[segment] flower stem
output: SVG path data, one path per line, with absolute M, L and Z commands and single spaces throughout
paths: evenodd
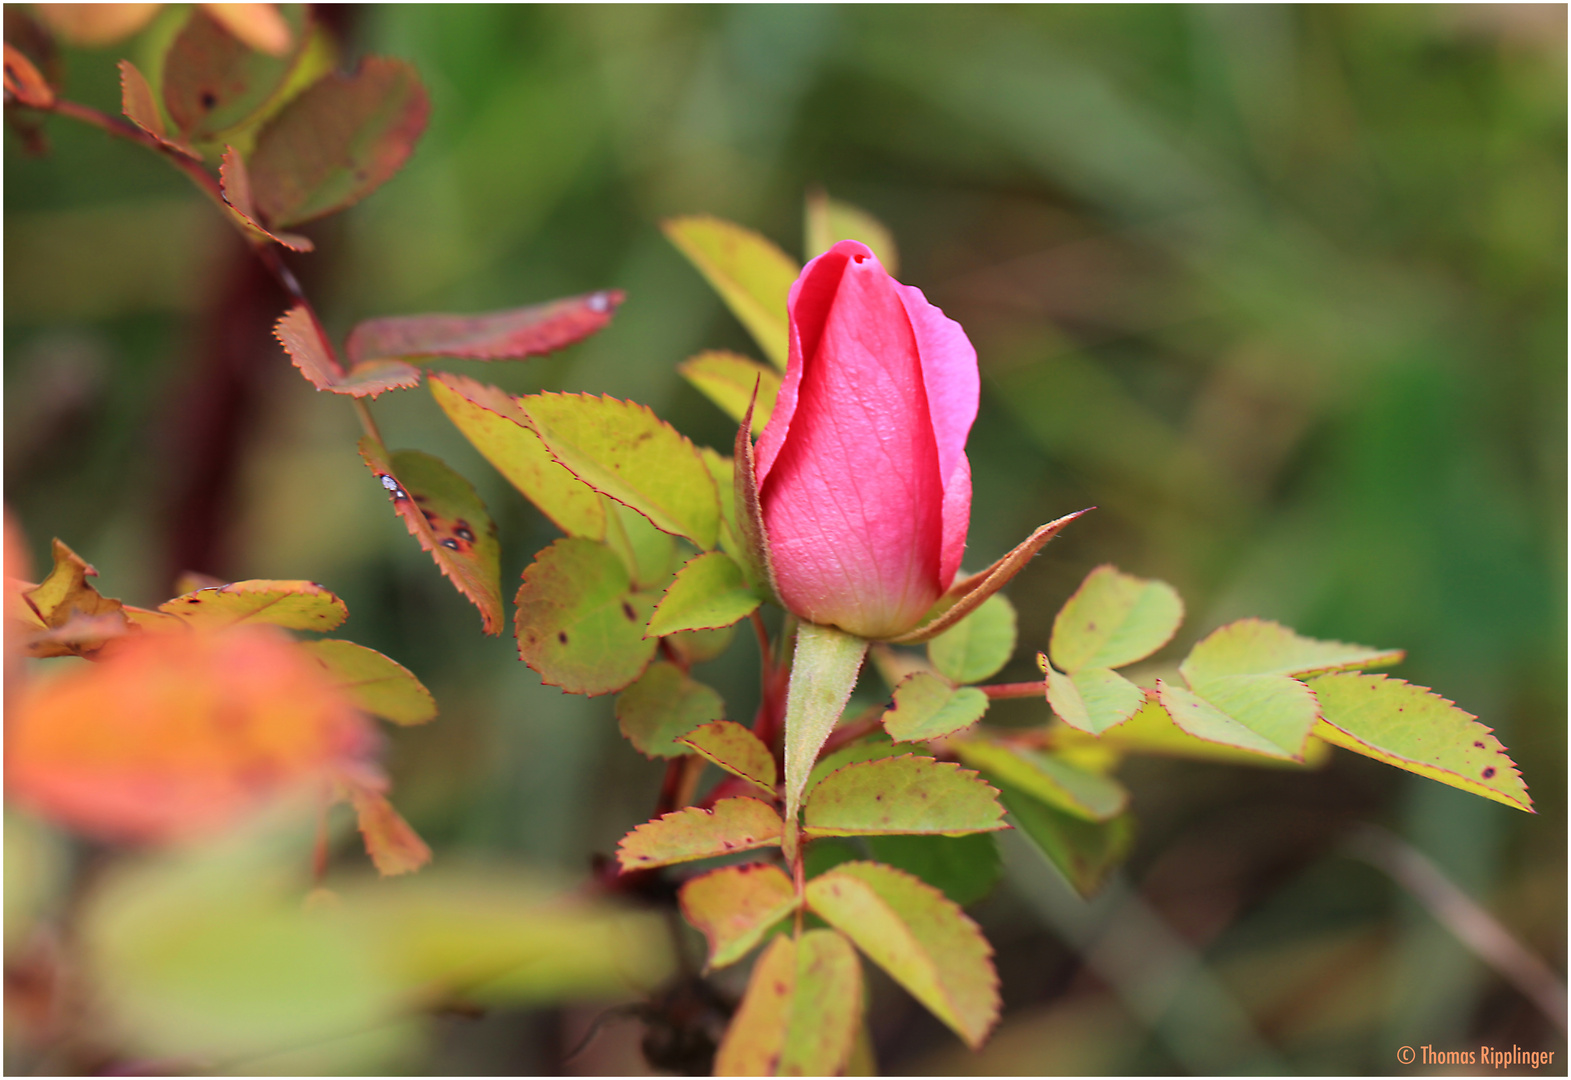
M 984 685 L 977 687 L 989 698 L 994 700 L 1045 697 L 1045 680 L 1038 681 Z

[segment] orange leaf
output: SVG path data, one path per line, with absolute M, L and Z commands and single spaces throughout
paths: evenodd
M 280 317 L 274 331 L 294 364 L 317 389 L 356 397 L 375 396 L 393 389 L 412 388 L 420 383 L 419 369 L 400 361 L 387 361 L 356 364 L 347 374 L 335 357 L 329 343 L 307 307 L 297 305 Z
M 618 858 L 625 870 L 648 869 L 673 863 L 744 851 L 780 843 L 782 823 L 779 814 L 767 804 L 752 797 L 720 798 L 712 810 L 690 806 L 645 823 L 626 835 L 619 844 Z
M 204 11 L 242 42 L 257 51 L 280 57 L 289 53 L 293 38 L 290 27 L 279 13 L 277 5 L 265 3 L 208 3 L 202 5 Z
M 412 358 L 438 356 L 480 360 L 517 359 L 549 353 L 586 338 L 606 326 L 625 295 L 619 290 L 608 290 L 518 308 L 476 315 L 433 314 L 372 319 L 358 324 L 350 334 L 346 347 L 349 358 L 356 361 L 388 357 Z
M 358 822 L 368 854 L 382 876 L 392 876 L 415 871 L 431 860 L 431 850 L 383 795 L 367 786 L 355 785 L 350 788 L 350 799 L 358 817 Z
M 242 156 L 231 146 L 226 145 L 220 168 L 220 193 L 234 220 L 248 236 L 276 242 L 292 250 L 306 252 L 314 250 L 314 244 L 310 239 L 296 234 L 271 232 L 259 222 L 253 199 L 249 177 Z M 122 61 L 123 69 L 129 66 L 128 62 Z
M 375 736 L 370 720 L 353 707 L 308 655 L 279 630 L 245 625 L 219 633 L 130 634 L 99 664 L 83 667 L 25 689 L 8 719 L 5 768 L 7 796 L 56 823 L 104 840 L 155 842 L 218 830 L 277 798 L 348 772 L 364 771 Z
M 54 103 L 54 94 L 52 89 L 39 71 L 23 53 L 6 42 L 3 47 L 4 68 L 3 79 L 5 92 L 22 104 L 38 108 L 50 108 Z
M 185 143 L 168 138 L 163 118 L 152 89 L 143 75 L 129 60 L 122 59 L 118 64 L 121 76 L 122 104 L 122 113 L 146 133 L 157 139 L 160 145 L 196 160 L 201 160 L 200 155 Z
M 80 3 L 60 4 L 33 4 L 34 11 L 58 37 L 73 45 L 91 48 L 112 44 L 138 31 L 150 21 L 162 5 L 158 3 L 114 3 L 94 4 Z

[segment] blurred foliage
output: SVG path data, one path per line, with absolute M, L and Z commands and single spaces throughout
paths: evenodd
M 1022 845 L 1005 844 L 1006 885 L 973 910 L 998 950 L 1006 1019 L 987 1050 L 973 1058 L 912 1002 L 874 978 L 869 1021 L 886 1072 L 1388 1071 L 1399 1045 L 1565 1047 L 1564 1034 L 1381 874 L 1338 846 L 1353 821 L 1381 822 L 1422 851 L 1562 975 L 1565 969 L 1566 12 L 1554 6 L 556 7 L 342 8 L 330 18 L 352 55 L 373 51 L 413 61 L 433 99 L 428 134 L 402 174 L 340 219 L 304 227 L 318 253 L 292 257 L 337 338 L 361 318 L 426 310 L 481 311 L 613 287 L 628 293 L 612 325 L 584 345 L 523 364 L 444 364 L 510 390 L 588 390 L 641 400 L 702 444 L 728 446 L 732 424 L 675 370 L 702 347 L 750 351 L 745 334 L 656 228 L 662 216 L 709 212 L 756 228 L 799 255 L 803 193 L 813 184 L 878 216 L 899 239 L 903 277 L 965 326 L 982 360 L 983 409 L 970 443 L 976 490 L 967 566 L 983 567 L 1041 521 L 1097 505 L 1010 586 L 1024 647 L 1000 679 L 1030 679 L 1056 610 L 1090 568 L 1103 562 L 1174 583 L 1191 607 L 1157 672 L 1218 624 L 1246 613 L 1279 619 L 1310 635 L 1407 647 L 1399 676 L 1437 687 L 1498 731 L 1533 789 L 1534 818 L 1339 751 L 1324 770 L 1296 774 L 1147 759 L 1125 771 L 1144 830 L 1108 901 L 1081 906 Z M 304 385 L 265 330 L 285 304 L 263 291 L 243 246 L 180 176 L 138 149 L 53 119 L 46 159 L 6 135 L 5 490 L 42 563 L 50 535 L 65 537 L 135 604 L 162 600 L 178 571 L 322 581 L 349 603 L 354 639 L 399 658 L 432 689 L 443 713 L 432 725 L 393 732 L 390 762 L 409 819 L 443 859 L 525 863 L 578 876 L 653 806 L 661 771 L 622 741 L 608 700 L 563 696 L 519 663 L 510 638 L 491 639 L 408 537 L 354 453 L 355 421 L 345 405 Z M 378 1067 L 449 1072 L 554 1072 L 600 1007 L 456 1019 L 377 1043 Z M 474 482 L 500 528 L 504 582 L 556 535 L 417 390 L 375 403 L 388 444 L 433 452 Z M 70 96 L 118 112 L 118 57 L 149 69 L 174 11 L 123 46 L 62 52 Z M 53 839 L 9 840 L 6 854 L 50 881 L 7 884 L 7 914 L 44 910 L 64 871 Z M 644 1067 L 631 1045 L 668 1022 L 646 1009 L 645 1024 L 610 1024 L 568 1068 L 619 1073 Z M 734 710 L 757 698 L 751 644 L 735 646 L 705 671 Z M 1011 701 L 992 718 L 1040 719 L 1044 705 Z

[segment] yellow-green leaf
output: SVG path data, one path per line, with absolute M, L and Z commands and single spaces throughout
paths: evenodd
M 1055 667 L 1070 674 L 1087 667 L 1114 668 L 1131 664 L 1155 652 L 1169 641 L 1183 619 L 1183 604 L 1176 591 L 1165 583 L 1124 574 L 1111 565 L 1101 565 L 1091 572 L 1056 617 L 1049 647 Z
M 940 891 L 897 869 L 874 863 L 858 862 L 843 864 L 806 884 L 808 908 L 842 933 L 974 1049 L 980 1046 L 997 1020 L 1000 1007 L 997 976 L 990 960 L 992 951 L 977 925 Z
M 689 666 L 715 659 L 729 648 L 735 637 L 735 626 L 716 629 L 684 631 L 666 637 L 661 640 L 676 652 L 681 662 Z
M 1201 684 L 1204 693 L 1157 680 L 1159 702 L 1179 727 L 1195 737 L 1276 757 L 1302 761 L 1306 740 L 1319 715 L 1314 696 L 1304 684 L 1282 675 L 1234 675 L 1216 677 Z
M 158 610 L 178 617 L 191 624 L 205 628 L 219 628 L 244 622 L 267 623 L 295 630 L 323 632 L 337 628 L 348 615 L 347 608 L 337 596 L 320 585 L 307 581 L 255 579 L 199 589 L 164 602 Z
M 326 639 L 300 643 L 326 670 L 356 705 L 365 711 L 402 725 L 422 724 L 437 716 L 437 706 L 429 690 L 409 671 L 400 664 L 379 652 L 349 641 Z
M 809 837 L 910 833 L 955 836 L 1004 828 L 1002 807 L 997 802 L 997 792 L 975 773 L 956 764 L 907 754 L 897 758 L 884 758 L 848 765 L 831 773 L 814 787 L 804 809 L 804 831 Z
M 719 868 L 688 881 L 680 888 L 679 899 L 686 920 L 706 936 L 709 946 L 708 967 L 712 969 L 726 966 L 742 958 L 755 947 L 776 924 L 796 909 L 797 901 L 791 879 L 779 868 L 768 863 L 757 862 Z
M 980 682 L 996 674 L 1008 661 L 1014 650 L 1016 639 L 1016 614 L 1012 604 L 1000 593 L 996 593 L 956 624 L 929 641 L 927 649 L 929 659 L 935 668 L 956 683 L 964 684 Z
M 847 765 L 880 758 L 899 756 L 911 753 L 915 749 L 925 749 L 925 747 L 907 745 L 897 746 L 886 736 L 875 734 L 870 737 L 845 745 L 819 759 L 810 772 L 805 788 L 808 795 L 825 777 Z
M 717 1051 L 714 1069 L 716 1076 L 833 1076 L 843 1072 L 856 1044 L 862 1021 L 862 991 L 860 965 L 849 942 L 834 930 L 813 930 L 797 938 L 778 936 L 755 965 L 747 991 Z
M 676 738 L 698 727 L 721 719 L 724 715 L 724 701 L 713 689 L 687 676 L 677 665 L 664 661 L 656 661 L 616 698 L 615 713 L 622 733 L 638 751 L 648 757 L 676 758 L 690 752 L 688 748 L 676 743 Z
M 690 806 L 644 823 L 625 836 L 618 846 L 618 858 L 623 870 L 647 869 L 675 863 L 745 851 L 780 844 L 782 819 L 773 808 L 760 800 L 745 797 L 719 799 L 712 810 Z
M 1009 820 L 1064 876 L 1083 897 L 1090 897 L 1100 890 L 1110 872 L 1127 858 L 1135 838 L 1135 816 L 1127 812 L 1104 822 L 1093 822 L 1064 812 L 1004 782 L 999 782 L 1001 797 L 1009 812 Z
M 644 639 L 644 629 L 654 606 L 651 594 L 634 592 L 626 566 L 608 547 L 590 540 L 570 537 L 557 540 L 526 569 L 516 597 L 516 633 L 520 656 L 549 685 L 590 696 L 622 690 L 642 674 L 659 646 L 655 639 Z
M 1315 677 L 1308 683 L 1319 701 L 1322 717 L 1313 732 L 1325 741 L 1512 807 L 1532 812 L 1532 801 L 1520 773 L 1504 747 L 1488 727 L 1450 701 L 1425 688 L 1382 675 L 1339 673 Z
M 28 655 L 41 658 L 65 655 L 91 655 L 108 639 L 126 632 L 129 626 L 124 606 L 119 600 L 103 597 L 86 579 L 97 576 L 96 570 L 56 537 L 52 546 L 54 566 L 43 582 L 21 594 L 29 607 L 23 615 L 29 630 Z
M 859 241 L 870 248 L 886 271 L 892 276 L 898 276 L 899 264 L 897 248 L 891 231 L 871 214 L 851 204 L 831 198 L 821 189 L 811 189 L 806 197 L 805 228 L 805 249 L 808 260 L 822 254 L 839 241 L 849 239 Z
M 429 384 L 432 395 L 459 431 L 511 484 L 566 534 L 603 541 L 606 531 L 606 520 L 599 495 L 552 456 L 516 404 L 516 399 L 497 388 L 457 374 L 444 372 L 431 374 Z
M 682 631 L 698 629 L 715 629 L 732 625 L 746 617 L 760 605 L 760 600 L 746 585 L 741 567 L 728 555 L 720 551 L 701 553 L 683 565 L 666 591 L 650 621 L 647 632 L 650 636 L 661 637 Z
M 710 470 L 692 443 L 642 405 L 613 398 L 579 394 L 544 393 L 517 399 L 518 407 L 551 454 L 584 483 L 643 514 L 660 530 L 688 538 L 705 551 L 715 547 L 720 520 L 719 499 Z
M 1220 627 L 1196 644 L 1178 670 L 1198 692 L 1201 683 L 1221 676 L 1274 674 L 1288 676 L 1298 676 L 1327 671 L 1392 665 L 1404 657 L 1403 650 L 1381 649 L 1355 644 L 1306 638 L 1275 622 L 1248 617 Z
M 865 640 L 831 627 L 804 622 L 799 627 L 788 687 L 785 726 L 785 792 L 786 820 L 790 823 L 784 846 L 787 858 L 795 857 L 795 825 L 804 789 L 822 747 L 838 721 L 854 687 L 868 645 Z
M 775 366 L 784 371 L 788 353 L 787 295 L 801 268 L 772 242 L 748 229 L 714 217 L 694 216 L 668 219 L 661 224 L 665 234 L 705 277 Z
M 1313 737 L 1307 741 L 1302 762 L 1249 750 L 1200 738 L 1181 729 L 1156 699 L 1154 692 L 1127 722 L 1108 730 L 1100 737 L 1065 728 L 1054 731 L 1054 746 L 1076 756 L 1098 749 L 1114 753 L 1140 753 L 1207 761 L 1217 761 L 1263 767 L 1294 769 L 1317 766 L 1324 763 L 1329 753 L 1327 744 Z
M 1145 701 L 1145 691 L 1109 668 L 1101 667 L 1081 668 L 1071 675 L 1058 671 L 1048 664 L 1045 655 L 1038 653 L 1038 663 L 1045 675 L 1046 699 L 1060 719 L 1070 726 L 1095 735 L 1099 735 L 1123 723 L 1139 711 Z
M 698 354 L 678 366 L 679 373 L 738 424 L 746 414 L 756 386 L 758 395 L 750 422 L 751 433 L 756 436 L 761 434 L 771 415 L 782 381 L 781 376 L 775 369 L 762 365 L 747 357 L 727 351 L 713 350 Z
M 760 786 L 772 797 L 778 776 L 774 759 L 768 748 L 753 732 L 739 724 L 729 721 L 717 721 L 690 730 L 676 740 L 728 772 Z
M 1005 782 L 1026 792 L 1038 799 L 1084 820 L 1105 821 L 1120 814 L 1128 805 L 1128 792 L 1116 779 L 1077 767 L 1052 755 L 981 739 L 967 739 L 953 744 L 962 761 L 986 774 L 989 780 Z
M 917 671 L 906 677 L 894 690 L 892 706 L 882 714 L 882 725 L 895 742 L 924 741 L 949 735 L 976 722 L 986 713 L 990 703 L 986 695 L 974 687 L 957 688 L 931 672 Z

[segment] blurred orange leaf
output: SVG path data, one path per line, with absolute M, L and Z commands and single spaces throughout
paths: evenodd
M 291 29 L 280 13 L 276 4 L 262 3 L 210 3 L 201 5 L 205 12 L 238 39 L 253 49 L 277 57 L 286 56 L 294 40 Z
M 53 90 L 32 62 L 19 50 L 6 42 L 3 47 L 4 66 L 3 79 L 5 92 L 22 104 L 38 108 L 50 108 L 54 102 Z
M 274 332 L 295 365 L 317 389 L 356 397 L 375 396 L 390 390 L 416 387 L 420 381 L 420 370 L 399 360 L 357 363 L 347 374 L 333 355 L 331 347 L 308 308 L 298 304 L 280 317 Z
M 382 877 L 413 872 L 431 860 L 431 850 L 381 793 L 366 786 L 355 785 L 350 788 L 350 799 L 358 817 L 358 823 L 368 853 Z
M 72 45 L 91 48 L 112 44 L 138 31 L 150 21 L 162 5 L 158 3 L 71 3 L 67 4 L 33 4 L 33 10 L 55 35 Z
M 245 626 L 218 633 L 129 635 L 100 662 L 26 688 L 7 719 L 5 770 L 6 796 L 42 816 L 87 835 L 107 840 L 156 842 L 219 829 L 277 797 L 312 784 L 324 784 L 343 772 L 364 772 L 375 737 L 370 722 L 295 643 L 273 628 Z
M 292 250 L 306 252 L 314 250 L 314 244 L 310 239 L 296 234 L 270 232 L 259 223 L 253 201 L 248 173 L 241 155 L 231 146 L 226 146 L 220 168 L 220 192 L 224 202 L 245 234 L 251 237 L 276 242 Z M 129 62 L 121 62 L 126 68 Z
M 483 314 L 467 315 L 432 314 L 372 319 L 356 325 L 349 337 L 345 349 L 351 361 L 389 357 L 412 359 L 440 356 L 479 360 L 516 359 L 545 354 L 580 341 L 606 326 L 625 295 L 621 290 L 606 290 L 534 305 Z

